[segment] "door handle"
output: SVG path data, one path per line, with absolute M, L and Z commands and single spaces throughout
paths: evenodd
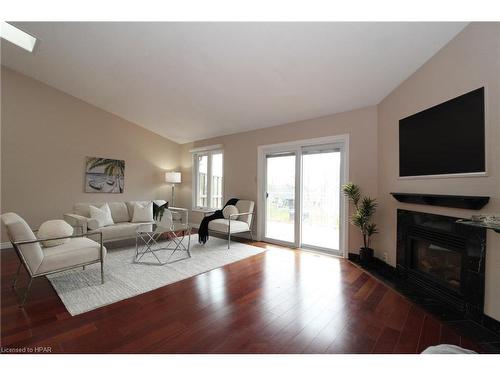
M 269 193 L 267 191 L 266 194 L 266 200 L 269 196 Z

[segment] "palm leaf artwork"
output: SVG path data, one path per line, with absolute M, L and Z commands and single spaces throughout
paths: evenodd
M 377 206 L 376 200 L 368 196 L 361 198 L 361 192 L 359 186 L 352 183 L 349 183 L 342 186 L 342 190 L 344 194 L 353 204 L 355 211 L 351 217 L 351 224 L 359 228 L 363 237 L 364 248 L 369 248 L 370 244 L 370 238 L 378 232 L 376 224 L 371 222 L 372 218 L 375 213 Z
M 93 157 L 87 157 L 86 164 L 86 177 L 85 186 L 86 192 L 123 193 L 124 185 L 124 181 L 125 161 L 123 160 Z

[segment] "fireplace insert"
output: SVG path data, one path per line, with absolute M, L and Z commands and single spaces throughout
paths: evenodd
M 462 265 L 462 253 L 437 245 L 430 241 L 419 239 L 412 241 L 412 254 L 413 258 L 411 263 L 412 269 L 418 272 L 443 286 L 460 293 Z
M 418 287 L 420 292 L 438 300 L 464 313 L 473 315 L 482 314 L 484 302 L 484 290 L 486 235 L 484 228 L 469 227 L 455 222 L 458 218 L 404 210 L 398 210 L 397 255 L 397 268 L 400 274 L 410 283 Z

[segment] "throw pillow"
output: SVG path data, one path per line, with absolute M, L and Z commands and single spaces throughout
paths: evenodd
M 162 226 L 167 228 L 171 228 L 173 224 L 173 219 L 171 211 L 169 209 L 165 209 L 162 213 L 162 216 L 159 218 L 155 218 L 155 221 L 161 225 Z
M 132 222 L 136 223 L 137 222 L 152 222 L 153 220 L 153 202 L 149 202 L 145 204 L 135 203 L 134 204 L 134 208 Z
M 229 219 L 231 215 L 240 213 L 237 207 L 233 205 L 227 205 L 223 210 L 222 212 L 225 219 Z M 237 217 L 233 217 L 233 219 L 237 219 Z
M 73 234 L 73 227 L 63 220 L 50 220 L 43 223 L 39 228 L 38 232 L 38 236 L 40 239 L 47 238 L 53 238 L 60 237 L 69 236 Z M 42 244 L 46 247 L 51 247 L 60 245 L 69 242 L 70 238 L 63 239 L 42 241 Z
M 96 219 L 88 222 L 89 229 L 93 230 L 97 229 L 101 227 L 112 225 L 114 224 L 109 206 L 107 203 L 99 208 L 91 205 L 89 208 L 90 210 L 90 215 L 91 219 Z

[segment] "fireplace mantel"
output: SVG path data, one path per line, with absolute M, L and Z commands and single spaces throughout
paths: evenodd
M 426 194 L 414 193 L 404 193 L 392 192 L 391 195 L 400 202 L 405 203 L 421 204 L 425 205 L 440 206 L 458 208 L 478 210 L 484 207 L 489 201 L 490 197 L 484 196 L 469 196 L 447 195 Z

